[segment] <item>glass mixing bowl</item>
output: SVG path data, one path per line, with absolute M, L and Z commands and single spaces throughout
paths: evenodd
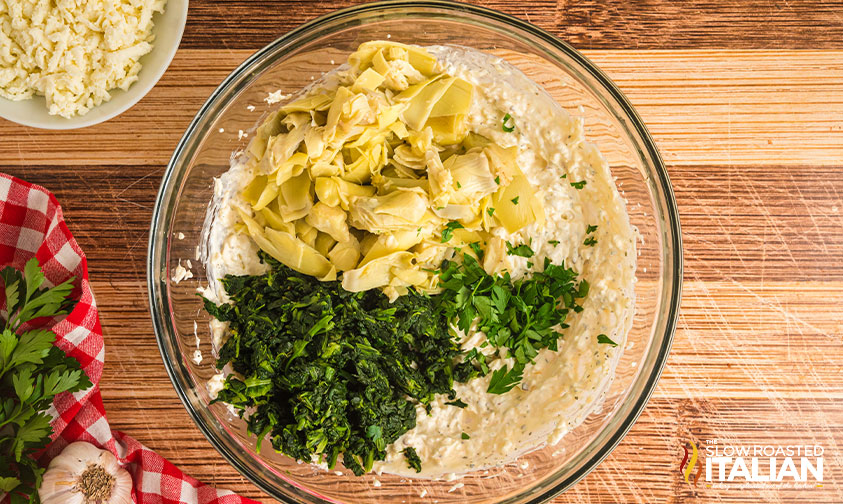
M 184 406 L 213 446 L 239 471 L 267 493 L 282 502 L 320 503 L 325 502 L 363 503 L 372 502 L 507 503 L 543 502 L 569 487 L 595 467 L 617 445 L 643 409 L 656 384 L 670 347 L 677 316 L 682 275 L 682 254 L 678 216 L 669 179 L 655 145 L 631 104 L 604 74 L 573 48 L 526 22 L 489 10 L 448 1 L 372 3 L 336 12 L 303 25 L 254 54 L 222 82 L 195 117 L 175 151 L 162 182 L 153 217 L 149 249 L 148 279 L 153 323 L 165 365 Z M 215 373 L 206 314 L 195 289 L 207 284 L 204 267 L 195 258 L 215 178 L 227 170 L 233 151 L 244 148 L 250 138 L 237 139 L 231 132 L 250 131 L 274 106 L 263 101 L 271 91 L 295 92 L 343 60 L 363 41 L 384 39 L 420 45 L 447 44 L 467 46 L 501 56 L 538 83 L 568 112 L 584 118 L 587 136 L 603 153 L 626 200 L 631 221 L 640 234 L 634 323 L 604 403 L 557 445 L 540 449 L 507 466 L 469 474 L 458 482 L 409 479 L 391 475 L 354 477 L 349 471 L 327 472 L 291 460 L 267 446 L 257 455 L 254 437 L 248 437 L 243 421 L 232 416 L 223 404 L 210 405 L 206 382 Z M 176 283 L 171 280 L 176 267 L 190 259 L 193 277 Z M 194 360 L 197 343 L 204 359 Z

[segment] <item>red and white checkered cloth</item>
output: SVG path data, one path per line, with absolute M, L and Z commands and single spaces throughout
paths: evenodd
M 53 407 L 53 441 L 38 460 L 44 465 L 72 441 L 85 441 L 113 452 L 133 477 L 134 487 L 132 495 L 136 504 L 249 504 L 257 502 L 224 490 L 218 490 L 184 474 L 172 464 L 127 435 L 109 428 L 98 385 L 103 371 L 105 349 L 96 304 L 89 284 L 86 258 L 64 222 L 61 208 L 53 195 L 42 187 L 0 173 L 0 268 L 11 265 L 19 269 L 33 256 L 37 257 L 48 281 L 54 286 L 71 277 L 76 278 L 73 296 L 79 300 L 71 313 L 51 328 L 57 335 L 56 346 L 78 360 L 94 384 L 91 389 L 73 394 L 64 393 L 56 397 Z

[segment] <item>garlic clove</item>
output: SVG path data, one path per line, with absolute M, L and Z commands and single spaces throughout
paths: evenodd
M 126 470 L 120 467 L 117 458 L 111 453 L 84 442 L 76 442 L 69 445 L 56 457 L 52 460 L 43 476 L 42 484 L 38 492 L 43 504 L 132 504 L 131 493 L 133 484 L 131 476 Z

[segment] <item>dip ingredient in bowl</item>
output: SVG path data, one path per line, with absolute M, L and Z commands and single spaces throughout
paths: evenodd
M 138 60 L 152 50 L 152 17 L 155 12 L 163 12 L 166 0 L 93 0 L 87 1 L 65 0 L 46 1 L 24 0 L 6 0 L 0 3 L 0 97 L 16 101 L 30 98 L 34 95 L 44 95 L 50 114 L 68 118 L 86 113 L 92 108 L 109 100 L 114 89 L 127 90 L 137 79 L 141 66 Z
M 343 453 L 344 464 L 357 473 L 367 470 L 434 476 L 505 463 L 545 442 L 553 443 L 594 409 L 609 383 L 631 321 L 635 262 L 634 234 L 605 160 L 583 137 L 582 122 L 571 118 L 534 83 L 502 60 L 470 49 L 433 46 L 425 49 L 388 42 L 363 43 L 344 66 L 328 74 L 274 113 L 257 129 L 247 150 L 218 181 L 209 221 L 206 262 L 211 285 L 206 292 L 208 310 L 219 319 L 212 324 L 225 380 L 217 380 L 212 395 L 238 409 L 251 431 L 294 458 L 331 464 Z M 379 312 L 384 320 L 375 344 L 342 313 L 350 308 L 360 320 Z M 408 330 L 414 312 L 401 307 L 424 306 L 426 323 Z M 372 414 L 367 402 L 392 405 L 401 415 Z M 373 363 L 385 380 L 374 380 L 358 367 Z M 315 401 L 334 387 L 345 388 L 331 401 Z M 323 354 L 332 343 L 348 349 L 348 355 Z M 300 368 L 334 369 L 329 380 L 317 371 L 304 373 Z M 318 300 L 299 291 L 305 283 Z

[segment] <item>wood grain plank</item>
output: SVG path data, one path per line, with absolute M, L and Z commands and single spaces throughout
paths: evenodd
M 581 49 L 677 49 L 722 48 L 771 49 L 843 48 L 843 2 L 813 0 L 807 1 L 768 0 L 733 1 L 695 0 L 678 2 L 669 0 L 649 0 L 634 2 L 611 0 L 545 0 L 526 2 L 511 0 L 476 0 L 469 3 L 499 10 L 532 23 Z M 257 2 L 250 0 L 193 0 L 190 5 L 190 13 L 182 45 L 187 48 L 257 49 L 304 22 L 342 7 L 365 3 L 359 0 L 312 1 L 272 0 Z
M 805 165 L 840 166 L 843 153 L 843 51 L 602 51 L 586 52 L 626 93 L 653 135 L 666 161 L 672 165 Z M 166 165 L 177 142 L 198 109 L 220 81 L 252 52 L 220 50 L 181 50 L 159 84 L 137 106 L 103 125 L 60 133 L 23 127 L 0 119 L 0 157 L 4 164 L 28 166 L 46 164 L 85 165 L 89 164 Z M 267 104 L 257 103 L 256 119 Z M 232 148 L 236 143 L 236 132 L 232 132 Z M 95 136 L 97 143 L 86 141 Z

